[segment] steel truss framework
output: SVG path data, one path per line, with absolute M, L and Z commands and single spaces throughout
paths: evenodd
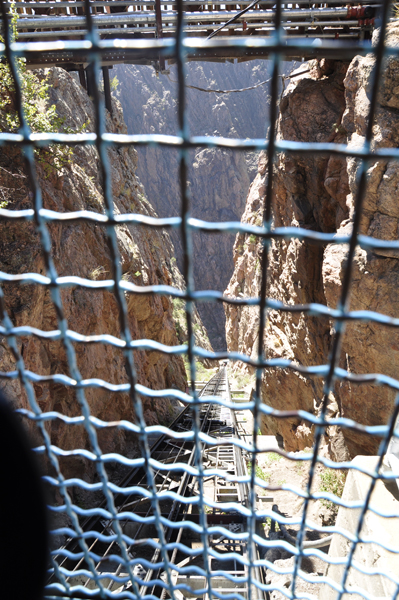
M 75 550 L 57 549 L 52 553 L 51 580 L 45 597 L 77 598 L 88 594 L 87 586 L 70 584 L 79 575 L 91 580 L 91 597 L 140 598 L 168 597 L 176 599 L 187 584 L 185 567 L 174 563 L 185 556 L 201 555 L 201 565 L 193 565 L 206 582 L 206 595 L 227 600 L 253 598 L 275 589 L 288 598 L 308 598 L 295 590 L 299 578 L 308 578 L 300 565 L 305 556 L 316 556 L 330 563 L 332 559 L 316 549 L 307 549 L 304 541 L 306 528 L 317 529 L 308 519 L 309 502 L 319 497 L 359 511 L 358 525 L 354 534 L 334 525 L 327 532 L 337 532 L 348 540 L 348 555 L 340 560 L 344 567 L 342 579 L 338 583 L 325 576 L 318 579 L 336 591 L 337 600 L 354 591 L 348 584 L 350 571 L 384 576 L 392 583 L 392 600 L 399 594 L 399 576 L 381 569 L 365 568 L 353 559 L 358 544 L 373 544 L 398 555 L 399 548 L 387 546 L 383 539 L 364 539 L 361 530 L 367 512 L 394 519 L 399 517 L 369 503 L 378 480 L 395 480 L 395 474 L 382 472 L 382 463 L 392 436 L 399 437 L 395 424 L 399 411 L 399 396 L 394 404 L 389 421 L 379 427 L 327 416 L 329 396 L 337 382 L 346 380 L 355 385 L 375 383 L 399 391 L 399 380 L 382 374 L 353 374 L 339 368 L 342 336 L 347 322 L 365 321 L 384 327 L 399 328 L 399 319 L 373 311 L 350 311 L 349 303 L 355 248 L 399 250 L 399 241 L 382 240 L 358 234 L 369 166 L 378 160 L 398 161 L 399 149 L 392 147 L 376 148 L 373 142 L 373 124 L 384 55 L 399 56 L 398 47 L 385 47 L 385 32 L 391 11 L 388 1 L 383 4 L 380 36 L 372 51 L 366 42 L 359 42 L 355 52 L 363 55 L 371 51 L 375 54 L 366 138 L 356 148 L 336 144 L 276 141 L 275 126 L 270 127 L 268 139 L 239 140 L 216 137 L 191 137 L 187 129 L 184 76 L 185 54 L 230 49 L 243 57 L 247 51 L 269 52 L 273 60 L 271 87 L 271 124 L 276 124 L 280 60 L 284 57 L 318 51 L 320 56 L 352 57 L 354 50 L 335 39 L 315 47 L 310 40 L 287 40 L 282 25 L 283 7 L 277 2 L 274 14 L 274 32 L 270 37 L 205 40 L 184 37 L 183 2 L 177 1 L 176 37 L 160 40 L 99 40 L 88 0 L 84 3 L 87 32 L 83 40 L 44 42 L 11 41 L 6 3 L 1 3 L 5 44 L 0 46 L 1 55 L 9 61 L 16 89 L 21 126 L 18 133 L 0 133 L 0 145 L 23 148 L 32 188 L 33 208 L 16 211 L 0 208 L 0 219 L 34 223 L 40 235 L 47 273 L 0 273 L 1 335 L 5 337 L 16 359 L 16 370 L 0 372 L 1 379 L 21 379 L 31 408 L 20 412 L 36 423 L 44 442 L 36 451 L 47 455 L 56 475 L 45 479 L 61 493 L 62 505 L 50 509 L 67 514 L 72 524 L 66 531 L 78 544 Z M 273 164 L 277 152 L 308 154 L 317 153 L 353 157 L 360 162 L 352 232 L 344 237 L 297 227 L 275 228 L 272 221 L 271 204 L 274 177 Z M 107 133 L 104 126 L 104 110 L 98 88 L 98 76 L 103 55 L 122 48 L 126 56 L 172 57 L 177 63 L 179 131 L 174 135 L 123 135 Z M 92 94 L 96 113 L 95 133 L 65 134 L 35 134 L 30 131 L 23 113 L 16 59 L 21 56 L 38 57 L 44 52 L 58 53 L 60 49 L 89 55 L 95 76 Z M 187 179 L 188 149 L 197 147 L 264 150 L 268 158 L 266 186 L 262 227 L 238 222 L 206 222 L 191 218 Z M 181 214 L 162 219 L 134 214 L 115 214 L 107 155 L 107 148 L 149 144 L 180 149 Z M 287 305 L 268 297 L 268 263 L 272 239 L 299 239 L 322 246 L 347 244 L 348 252 L 340 299 L 335 310 L 321 304 Z M 304 499 L 301 520 L 288 519 L 269 510 L 257 510 L 255 485 L 267 489 L 266 483 L 256 477 L 260 417 L 268 414 L 280 419 L 296 417 L 315 426 L 313 452 L 299 457 L 280 451 L 288 459 L 310 463 L 306 491 L 300 490 L 288 483 L 281 487 Z M 186 355 L 190 363 L 191 379 L 195 383 L 195 358 L 200 357 L 241 361 L 256 368 L 256 389 L 250 401 L 243 405 L 217 395 L 199 396 L 193 382 L 188 393 L 170 389 L 154 391 L 137 383 L 132 352 L 136 349 Z M 34 148 L 53 143 L 72 145 L 95 144 L 101 161 L 105 214 L 83 211 L 58 213 L 44 208 L 35 170 Z M 216 291 L 194 290 L 192 275 L 191 235 L 198 230 L 259 236 L 263 245 L 261 265 L 262 280 L 260 297 L 229 298 Z M 125 222 L 140 227 L 179 228 L 183 239 L 185 291 L 165 285 L 138 286 L 123 279 L 114 227 Z M 353 463 L 333 463 L 319 454 L 324 428 L 334 425 L 381 438 L 380 453 L 375 469 L 367 472 L 370 484 L 363 502 L 349 503 L 327 493 L 311 492 L 317 463 L 336 469 L 360 470 Z M 299 312 L 318 318 L 330 318 L 334 325 L 334 334 L 328 363 L 305 366 L 286 359 L 268 359 L 264 343 L 267 310 Z M 194 302 L 221 302 L 259 308 L 258 352 L 256 357 L 235 353 L 212 353 L 194 346 L 192 314 Z M 49 225 L 56 222 L 74 225 L 82 222 L 95 223 L 105 228 L 113 264 L 112 280 L 99 281 L 57 274 L 52 258 Z M 127 294 L 158 294 L 186 300 L 188 346 L 166 346 L 151 340 L 132 340 L 128 325 L 126 301 Z M 128 392 L 137 417 L 136 423 L 121 422 L 118 427 L 139 435 L 142 457 L 132 460 L 118 454 L 102 455 L 97 436 L 97 428 L 112 426 L 93 417 L 84 393 L 88 387 Z M 109 335 L 83 336 L 69 329 L 62 302 L 61 289 L 72 286 L 94 290 L 111 290 L 115 295 L 120 312 L 121 332 L 119 337 Z M 261 402 L 261 380 L 264 369 L 292 369 L 305 375 L 324 378 L 324 393 L 319 417 L 302 410 L 279 411 Z M 27 326 L 16 327 L 4 308 L 4 294 L 8 283 L 48 287 L 58 320 L 58 330 L 44 331 Z M 71 454 L 53 445 L 45 425 L 55 419 L 86 427 L 91 449 L 76 448 L 72 453 L 95 463 L 98 475 L 98 484 L 64 478 L 58 457 Z M 115 385 L 105 379 L 84 380 L 77 367 L 74 344 L 100 343 L 123 349 L 126 359 L 127 380 Z M 55 373 L 45 377 L 26 369 L 17 340 L 26 336 L 63 341 L 70 374 Z M 203 411 L 248 410 L 254 414 L 253 438 L 247 442 L 231 435 L 216 444 L 211 430 L 203 430 Z M 160 401 L 167 395 L 185 403 L 191 428 L 148 427 L 143 417 L 141 396 Z M 73 388 L 82 414 L 73 418 L 57 412 L 43 413 L 36 399 L 33 384 L 45 380 Z M 295 556 L 291 587 L 267 586 L 258 571 L 264 568 L 279 572 L 272 562 L 257 558 L 255 548 L 265 549 L 283 547 Z M 242 531 L 232 530 L 222 524 L 214 524 L 205 507 L 216 508 L 215 503 L 205 501 L 204 481 L 208 477 L 215 478 L 218 494 L 230 487 L 230 500 L 224 504 L 224 512 L 245 524 Z M 259 519 L 272 518 L 282 525 L 300 525 L 295 547 L 282 540 L 262 539 L 255 530 Z M 123 523 L 130 522 L 134 534 L 144 523 L 154 529 L 146 543 L 157 552 L 157 564 L 132 557 L 130 550 L 135 538 L 124 531 Z M 106 465 L 109 460 L 146 472 L 145 486 L 118 486 L 109 481 Z M 70 485 L 104 493 L 104 507 L 80 508 L 71 501 Z M 172 466 L 150 452 L 150 435 L 164 435 L 168 444 L 175 444 L 179 460 Z M 94 539 L 103 553 L 110 549 L 107 559 L 119 564 L 126 588 L 119 593 L 108 588 L 119 576 L 97 568 L 103 557 L 90 549 Z M 212 560 L 235 561 L 233 568 L 225 568 L 225 578 L 239 586 L 219 592 Z M 250 475 L 230 468 L 230 457 L 239 449 L 249 453 Z M 198 507 L 198 521 L 172 521 L 173 512 L 190 505 Z M 188 547 L 184 537 L 194 531 L 201 540 L 200 550 Z M 133 497 L 134 510 L 119 511 L 125 497 Z M 216 553 L 219 541 L 232 545 L 229 554 Z M 91 518 L 104 521 L 103 531 L 90 528 Z M 184 446 L 193 448 L 191 463 L 183 461 Z M 368 589 L 357 589 L 356 593 L 367 600 L 373 599 Z M 169 478 L 170 490 L 160 498 L 159 490 Z M 79 571 L 69 571 L 70 563 L 79 564 Z M 187 489 L 194 494 L 188 503 Z M 177 542 L 180 530 L 185 535 Z
M 363 1 L 360 6 L 350 7 L 339 0 L 332 4 L 310 5 L 302 0 L 296 3 L 285 5 L 282 12 L 283 26 L 287 34 L 299 37 L 335 37 L 340 36 L 358 39 L 362 31 L 368 30 L 374 25 L 375 9 L 380 4 Z M 109 37 L 138 35 L 144 37 L 173 36 L 176 30 L 177 14 L 176 5 L 163 0 L 152 3 L 148 0 L 128 2 L 118 2 L 110 0 L 92 3 L 93 18 L 100 35 Z M 185 33 L 207 36 L 245 8 L 249 9 L 235 22 L 231 23 L 223 33 L 232 33 L 236 30 L 241 34 L 254 33 L 258 35 L 268 35 L 273 29 L 275 13 L 274 3 L 270 0 L 266 0 L 256 3 L 245 0 L 241 5 L 230 0 L 226 3 L 211 3 L 199 0 L 198 4 L 187 0 L 184 4 L 185 16 Z M 71 0 L 64 2 L 51 1 L 43 2 L 17 2 L 17 8 L 19 16 L 18 25 L 20 38 L 37 39 L 49 38 L 58 39 L 85 34 L 84 2 Z
M 354 49 L 357 41 L 370 37 L 375 24 L 375 19 L 381 1 L 362 0 L 354 6 L 349 5 L 343 0 L 336 0 L 331 4 L 311 4 L 306 0 L 297 0 L 296 4 L 284 4 L 281 9 L 281 25 L 287 37 L 294 39 L 306 38 L 321 39 L 343 39 L 351 42 Z M 271 0 L 245 0 L 239 3 L 229 0 L 223 3 L 217 2 L 183 0 L 184 22 L 184 35 L 209 38 L 215 35 L 224 36 L 265 36 L 273 34 L 276 14 L 275 3 Z M 96 0 L 90 3 L 93 22 L 101 39 L 157 39 L 175 37 L 178 18 L 177 5 L 164 0 L 133 0 Z M 44 1 L 20 1 L 11 5 L 18 15 L 17 24 L 19 39 L 27 41 L 63 40 L 84 38 L 87 34 L 85 4 L 82 0 L 48 0 Z M 86 68 L 90 61 L 87 54 L 74 51 L 64 52 L 60 48 L 56 55 L 44 51 L 35 55 L 36 63 L 27 57 L 29 67 L 61 65 L 71 69 Z M 127 62 L 148 63 L 148 55 L 141 58 L 136 55 L 127 56 L 121 47 L 114 46 L 113 51 L 100 57 L 103 66 Z M 189 56 L 190 60 L 233 60 L 236 56 L 233 43 L 221 50 L 210 52 L 205 56 L 197 50 Z M 297 55 L 297 58 L 312 57 L 312 53 Z M 247 47 L 246 58 L 254 56 Z M 161 69 L 165 68 L 161 59 Z
M 151 457 L 161 465 L 153 471 L 161 515 L 166 522 L 171 522 L 179 526 L 164 528 L 165 542 L 174 546 L 170 559 L 170 566 L 176 598 L 182 599 L 190 588 L 199 596 L 205 594 L 210 598 L 207 577 L 209 571 L 213 589 L 220 594 L 232 592 L 248 597 L 248 552 L 246 540 L 231 539 L 230 532 L 243 534 L 244 530 L 243 516 L 236 511 L 227 513 L 223 510 L 233 501 L 244 507 L 248 507 L 249 485 L 236 479 L 248 477 L 245 458 L 240 448 L 229 441 L 240 440 L 234 411 L 218 404 L 202 404 L 200 415 L 200 431 L 215 442 L 201 445 L 205 469 L 217 473 L 204 478 L 204 485 L 208 492 L 207 519 L 214 532 L 208 537 L 209 553 L 206 565 L 201 546 L 201 536 L 197 527 L 201 522 L 201 508 L 196 501 L 200 493 L 198 481 L 192 472 L 178 468 L 182 463 L 192 468 L 195 463 L 196 447 L 192 441 L 172 440 L 165 434 L 155 436 L 150 449 Z M 170 597 L 165 587 L 166 575 L 160 560 L 160 548 L 154 544 L 158 539 L 152 516 L 153 512 L 150 496 L 142 496 L 143 490 L 149 491 L 145 469 L 137 467 L 122 480 L 119 487 L 139 489 L 141 493 L 119 494 L 115 499 L 115 505 L 124 535 L 130 538 L 127 548 L 134 573 L 140 583 L 140 596 L 150 595 L 159 598 Z M 81 526 L 88 531 L 98 530 L 98 536 L 90 542 L 89 551 L 96 558 L 96 568 L 103 578 L 103 583 L 107 590 L 124 597 L 123 592 L 132 591 L 132 585 L 121 561 L 112 526 L 114 520 L 93 517 Z M 83 586 L 79 597 L 90 597 L 90 591 L 96 586 L 84 569 L 84 557 L 73 558 L 79 548 L 78 540 L 72 538 L 56 558 L 62 570 L 71 573 L 67 580 L 72 587 Z M 203 387 L 198 397 L 217 396 L 225 402 L 231 401 L 225 367 Z M 176 434 L 191 431 L 193 426 L 192 410 L 187 406 L 169 427 Z M 224 555 L 230 557 L 232 552 L 239 557 L 228 560 L 230 570 L 223 559 Z M 264 593 L 254 588 L 255 597 L 264 599 Z M 184 498 L 184 502 L 170 498 L 173 493 Z M 139 523 L 131 520 L 130 516 L 132 512 L 140 519 Z M 263 574 L 258 570 L 256 579 L 260 581 Z M 186 554 L 182 539 L 191 552 Z M 259 559 L 254 545 L 251 552 Z M 109 535 L 111 541 L 104 543 Z M 223 528 L 229 532 L 227 538 Z

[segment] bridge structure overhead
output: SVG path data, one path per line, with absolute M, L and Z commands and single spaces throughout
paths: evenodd
M 206 39 L 216 36 L 232 43 L 223 48 L 191 51 L 187 55 L 187 60 L 246 60 L 270 56 L 270 50 L 248 48 L 243 52 L 236 52 L 233 46 L 236 38 L 255 38 L 269 36 L 275 32 L 274 24 L 276 8 L 273 0 L 243 0 L 239 3 L 233 0 L 219 2 L 204 0 L 183 0 L 185 36 Z M 282 28 L 287 40 L 337 40 L 349 42 L 354 50 L 360 41 L 370 38 L 378 17 L 379 3 L 362 0 L 354 6 L 343 0 L 336 0 L 332 3 L 313 3 L 306 0 L 298 0 L 282 7 Z M 90 3 L 91 14 L 101 40 L 158 40 L 175 36 L 177 20 L 176 5 L 166 0 L 95 0 Z M 84 2 L 80 0 L 50 0 L 46 1 L 21 1 L 13 4 L 18 15 L 17 23 L 18 39 L 22 41 L 63 41 L 83 39 L 87 33 Z M 88 64 L 89 58 L 83 53 L 67 51 L 54 53 L 44 51 L 32 61 L 28 56 L 27 63 L 30 68 L 56 65 L 71 69 Z M 102 56 L 103 67 L 119 63 L 153 64 L 153 58 L 129 55 L 122 47 Z M 310 50 L 292 58 L 311 58 L 315 54 Z

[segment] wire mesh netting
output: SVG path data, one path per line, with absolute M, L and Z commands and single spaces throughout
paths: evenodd
M 46 597 L 179 598 L 183 597 L 258 598 L 277 592 L 288 598 L 309 598 L 309 593 L 298 591 L 298 580 L 325 585 L 339 600 L 348 592 L 368 599 L 379 596 L 396 598 L 399 592 L 398 549 L 380 536 L 378 526 L 369 537 L 363 531 L 368 516 L 396 520 L 399 515 L 370 500 L 380 481 L 395 482 L 395 472 L 382 470 L 390 441 L 396 439 L 395 424 L 399 410 L 399 396 L 395 401 L 388 423 L 374 426 L 328 415 L 329 398 L 337 383 L 348 380 L 357 385 L 372 383 L 399 390 L 399 381 L 384 374 L 354 374 L 339 367 L 341 345 L 346 323 L 361 321 L 394 328 L 399 326 L 399 319 L 371 311 L 351 311 L 349 306 L 354 257 L 357 248 L 399 250 L 399 242 L 372 238 L 359 233 L 369 168 L 378 160 L 398 160 L 399 150 L 395 147 L 376 147 L 372 137 L 384 57 L 399 55 L 398 47 L 385 47 L 385 32 L 390 16 L 390 2 L 384 2 L 380 16 L 380 33 L 374 46 L 359 41 L 358 54 L 374 53 L 366 136 L 355 148 L 344 144 L 292 142 L 276 139 L 281 61 L 286 57 L 316 52 L 313 40 L 287 40 L 282 27 L 284 8 L 280 1 L 275 5 L 274 32 L 268 37 L 205 41 L 184 36 L 184 8 L 182 0 L 177 1 L 176 37 L 162 40 L 99 40 L 87 0 L 85 4 L 86 38 L 62 42 L 64 51 L 89 53 L 95 77 L 92 92 L 95 116 L 95 133 L 31 133 L 24 111 L 22 91 L 17 62 L 21 57 L 61 50 L 57 42 L 13 42 L 6 2 L 1 1 L 4 42 L 1 56 L 8 62 L 14 84 L 20 127 L 18 133 L 0 133 L 0 145 L 23 149 L 33 200 L 33 208 L 15 211 L 0 208 L 0 218 L 8 222 L 31 221 L 39 234 L 46 273 L 1 272 L 0 302 L 2 321 L 0 334 L 5 337 L 15 359 L 16 369 L 0 371 L 2 380 L 21 380 L 30 408 L 21 411 L 40 431 L 44 444 L 36 450 L 46 455 L 53 472 L 45 480 L 59 491 L 61 502 L 51 510 L 68 516 L 70 525 L 53 533 L 71 538 L 76 545 L 53 548 Z M 270 127 L 267 139 L 240 140 L 217 137 L 191 137 L 187 127 L 184 86 L 186 53 L 207 48 L 234 48 L 239 54 L 249 48 L 268 49 L 273 66 L 271 82 Z M 272 201 L 275 156 L 280 152 L 308 155 L 316 153 L 358 160 L 356 201 L 351 234 L 343 236 L 300 228 L 277 228 L 273 226 Z M 175 136 L 111 134 L 105 131 L 105 112 L 98 86 L 102 54 L 122 48 L 126 55 L 173 58 L 177 65 L 179 130 Z M 207 222 L 191 218 L 188 178 L 188 150 L 196 147 L 266 151 L 267 173 L 262 226 L 236 222 Z M 114 207 L 108 149 L 151 144 L 180 150 L 179 170 L 182 214 L 160 219 L 136 213 L 118 214 Z M 268 268 L 272 240 L 290 240 L 294 238 L 316 244 L 346 246 L 347 256 L 339 301 L 335 310 L 321 304 L 287 305 L 268 297 Z M 283 487 L 304 502 L 300 519 L 290 519 L 270 509 L 259 508 L 256 488 L 268 489 L 267 483 L 256 475 L 260 420 L 267 415 L 281 419 L 297 417 L 315 427 L 313 450 L 300 456 L 278 451 L 285 457 L 310 464 L 305 491 L 287 483 Z M 261 269 L 262 277 L 259 297 L 226 298 L 219 292 L 193 289 L 191 237 L 196 230 L 253 235 L 262 240 Z M 35 148 L 54 144 L 65 146 L 94 145 L 100 160 L 105 213 L 85 211 L 59 212 L 43 208 L 42 196 L 36 173 Z M 138 286 L 124 279 L 115 229 L 123 224 L 153 228 L 180 229 L 184 255 L 184 291 L 165 285 Z M 333 321 L 334 332 L 328 363 L 301 367 L 295 360 L 268 358 L 264 340 L 268 310 L 299 312 Z M 194 345 L 193 309 L 196 302 L 222 302 L 259 309 L 258 353 L 256 358 L 233 352 L 210 353 Z M 59 277 L 52 256 L 51 226 L 56 222 L 72 227 L 82 223 L 94 223 L 105 230 L 112 266 L 112 278 L 104 280 L 83 279 L 73 273 Z M 168 346 L 149 339 L 132 339 L 126 303 L 131 294 L 175 297 L 185 301 L 188 336 L 187 346 Z M 135 422 L 120 421 L 117 428 L 138 436 L 142 456 L 131 460 L 119 454 L 102 454 L 98 431 L 110 425 L 92 416 L 85 392 L 91 388 L 128 393 L 136 416 Z M 119 313 L 120 335 L 101 334 L 86 337 L 68 328 L 62 290 L 70 287 L 113 292 Z M 265 370 L 291 369 L 324 379 L 324 391 L 319 415 L 301 410 L 279 411 L 262 402 L 261 385 Z M 238 361 L 256 367 L 256 387 L 250 402 L 241 405 L 215 393 L 218 385 L 227 386 L 224 368 L 202 396 L 195 389 L 197 357 Z M 155 391 L 137 383 L 134 356 L 134 350 L 155 351 L 169 355 L 186 355 L 190 364 L 191 388 L 189 392 L 167 389 Z M 4 300 L 9 284 L 37 286 L 50 290 L 58 329 L 39 330 L 30 326 L 16 327 L 7 313 Z M 334 463 L 320 454 L 321 440 L 327 426 L 354 430 L 382 441 L 374 469 L 367 469 L 355 462 Z M 105 344 L 123 350 L 128 380 L 112 383 L 105 379 L 84 379 L 78 367 L 76 348 L 77 344 Z M 62 343 L 69 370 L 44 376 L 26 369 L 18 340 L 32 336 Z M 361 500 L 341 499 L 329 492 L 314 492 L 312 487 L 318 462 L 332 469 L 363 473 L 366 482 Z M 172 470 L 150 447 L 156 433 L 177 445 L 191 443 L 192 462 L 174 461 L 179 485 L 163 494 L 170 503 L 166 514 L 159 491 L 159 474 L 169 477 Z M 141 398 L 152 398 L 158 402 L 172 397 L 186 405 L 189 425 L 182 429 L 146 425 Z M 74 389 L 80 413 L 74 416 L 41 410 L 33 386 L 43 381 Z M 345 520 L 321 529 L 308 520 L 309 503 L 319 498 L 351 510 L 357 523 L 351 530 Z M 47 423 L 56 420 L 85 427 L 90 447 L 65 451 L 53 444 Z M 211 520 L 210 513 L 217 505 L 205 499 L 206 478 L 219 478 L 229 490 L 240 484 L 248 491 L 219 505 L 219 521 Z M 63 475 L 59 457 L 75 455 L 95 464 L 98 480 L 94 483 Z M 335 558 L 305 541 L 306 531 L 341 535 L 346 541 L 346 555 Z M 222 460 L 229 464 L 229 453 L 247 452 L 250 466 L 248 470 L 206 467 L 204 457 L 210 448 L 226 448 Z M 253 436 L 250 442 L 229 435 L 234 428 L 234 414 L 245 407 L 253 412 Z M 145 474 L 126 487 L 111 482 L 106 466 L 112 461 Z M 270 519 L 281 527 L 299 526 L 294 545 L 277 535 L 261 536 L 258 525 Z M 70 487 L 103 493 L 103 505 L 81 508 L 72 501 Z M 310 577 L 302 568 L 304 560 L 314 557 L 338 568 L 338 575 Z M 205 410 L 210 418 L 224 423 L 220 411 L 232 409 L 231 429 L 220 431 L 218 439 L 203 427 Z M 293 567 L 287 570 L 274 564 L 266 551 L 279 547 L 294 556 Z M 323 55 L 353 56 L 353 49 L 333 39 L 323 45 Z M 374 593 L 372 584 L 358 585 L 364 577 L 385 579 L 383 594 Z M 176 505 L 197 508 L 197 519 L 181 518 Z M 288 583 L 268 583 L 265 570 L 288 576 Z M 374 549 L 367 563 L 358 559 L 357 549 L 366 546 Z M 134 536 L 144 523 L 154 528 L 148 537 Z M 150 503 L 146 515 L 138 507 L 141 499 Z M 375 554 L 389 558 L 376 566 Z M 227 540 L 221 553 L 217 540 Z M 198 543 L 190 543 L 190 536 L 197 536 Z M 125 500 L 134 497 L 132 509 Z M 228 527 L 234 520 L 240 527 Z

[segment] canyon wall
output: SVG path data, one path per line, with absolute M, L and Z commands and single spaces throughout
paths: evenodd
M 69 161 L 62 167 L 49 172 L 39 156 L 37 166 L 44 207 L 59 212 L 85 209 L 104 214 L 104 203 L 97 150 L 92 146 L 76 146 Z M 173 245 L 166 231 L 122 224 L 115 229 L 124 279 L 139 285 L 164 284 L 183 286 L 182 278 L 177 268 Z M 52 256 L 59 276 L 77 276 L 94 280 L 104 280 L 114 277 L 105 228 L 97 224 L 78 222 L 48 224 L 52 246 Z M 109 334 L 120 338 L 118 309 L 114 294 L 110 291 L 94 291 L 75 286 L 62 288 L 61 295 L 68 328 L 84 335 Z M 174 314 L 176 308 L 169 297 L 126 294 L 129 325 L 133 339 L 149 338 L 170 345 L 179 343 L 176 328 L 179 321 Z M 33 223 L 3 220 L 0 224 L 0 269 L 8 273 L 46 273 L 39 235 Z M 93 103 L 76 78 L 60 68 L 48 70 L 49 102 L 43 105 L 43 111 L 54 103 L 64 126 L 72 130 L 93 129 L 94 123 Z M 145 215 L 156 216 L 136 175 L 137 151 L 131 147 L 108 149 L 108 156 L 116 214 L 135 212 Z M 48 288 L 37 285 L 4 284 L 5 307 L 15 327 L 27 325 L 46 331 L 58 330 L 58 322 Z M 90 344 L 74 343 L 77 365 L 83 378 L 102 378 L 116 385 L 127 381 L 123 351 L 106 344 Z M 186 390 L 186 377 L 182 358 L 151 352 L 136 351 L 134 355 L 138 382 L 153 389 L 170 388 Z M 33 197 L 20 151 L 14 147 L 3 147 L 0 151 L 0 175 L 3 206 L 13 210 L 33 208 Z M 70 374 L 64 347 L 60 341 L 51 341 L 28 336 L 18 338 L 18 347 L 27 369 L 43 376 Z M 134 420 L 134 411 L 128 395 L 124 393 L 112 393 L 100 388 L 87 387 L 85 393 L 92 415 L 107 421 Z M 66 415 L 77 415 L 81 413 L 73 388 L 52 382 L 34 383 L 35 394 L 42 411 L 57 411 Z M 64 449 L 90 447 L 83 427 L 68 425 L 57 419 L 46 424 L 53 443 Z M 97 430 L 102 451 L 129 454 L 134 447 L 134 440 L 116 427 Z M 142 398 L 146 424 L 169 423 L 176 408 L 172 401 Z M 2 379 L 1 386 L 15 406 L 28 407 L 26 395 L 20 381 Z M 77 457 L 63 460 L 63 475 L 91 477 L 93 468 Z M 17 367 L 5 337 L 0 337 L 0 371 L 12 371 Z M 107 113 L 107 131 L 126 133 L 121 106 L 114 100 L 112 120 Z M 201 345 L 211 349 L 202 324 L 197 317 L 196 326 Z M 180 341 L 184 341 L 184 333 L 178 330 Z M 35 441 L 42 444 L 37 435 Z
M 192 204 L 192 216 L 210 221 L 240 220 L 245 206 L 245 199 L 249 185 L 256 173 L 256 156 L 252 153 L 234 153 L 230 150 L 198 149 L 189 153 L 189 175 Z M 248 137 L 263 138 L 266 132 L 268 109 L 268 86 L 264 85 L 255 89 L 239 93 L 221 94 L 209 93 L 187 88 L 187 115 L 190 133 L 194 135 L 221 135 L 227 137 Z M 118 91 L 123 108 L 129 133 L 151 133 L 176 134 L 178 130 L 176 104 L 176 67 L 170 66 L 170 75 L 157 75 L 152 67 L 125 65 L 113 69 L 120 81 Z M 148 197 L 160 216 L 179 215 L 181 205 L 178 171 L 178 152 L 168 148 L 140 147 L 138 151 L 138 174 L 145 187 Z M 233 272 L 232 249 L 235 237 L 229 235 L 194 233 L 193 240 L 194 277 L 196 289 L 224 290 Z M 252 61 L 243 63 L 187 63 L 187 84 L 209 89 L 241 89 L 269 79 L 269 61 Z M 222 305 L 202 303 L 198 307 L 214 349 L 225 350 L 225 319 Z M 179 231 L 171 233 L 180 269 L 182 248 Z
M 349 64 L 324 60 L 310 63 L 311 72 L 292 80 L 283 96 L 278 124 L 278 138 L 288 140 L 347 143 L 354 147 L 364 140 L 369 105 L 370 81 L 373 58 L 357 57 Z M 276 156 L 272 207 L 274 226 L 298 226 L 324 232 L 351 233 L 358 162 L 352 159 L 314 155 L 292 155 L 281 153 Z M 289 304 L 322 303 L 335 308 L 340 297 L 347 247 L 332 245 L 322 248 L 300 240 L 273 241 L 270 254 L 268 296 Z M 327 363 L 333 332 L 333 323 L 326 319 L 301 314 L 269 311 L 265 334 L 265 352 L 268 358 L 281 357 L 306 366 Z M 375 310 L 394 317 L 399 315 L 397 288 L 399 283 L 399 257 L 391 252 L 358 249 L 355 257 L 350 306 L 351 310 Z M 373 323 L 355 321 L 346 325 L 340 356 L 340 366 L 353 374 L 380 373 L 393 377 L 397 376 L 399 333 L 394 329 Z M 368 168 L 368 186 L 361 225 L 361 233 L 384 239 L 397 239 L 399 210 L 396 202 L 399 168 L 394 162 L 380 160 Z M 393 406 L 395 393 L 387 387 L 341 381 L 329 399 L 328 416 L 343 416 L 371 426 L 386 423 Z M 262 401 L 280 410 L 302 409 L 318 415 L 323 393 L 323 379 L 301 375 L 289 370 L 267 369 L 262 380 Z M 374 130 L 374 147 L 399 146 L 399 94 L 395 83 L 399 70 L 399 60 L 392 58 L 386 61 Z M 234 247 L 235 272 L 225 293 L 231 296 L 258 296 L 260 287 L 260 245 L 255 236 L 237 235 Z M 226 306 L 228 350 L 238 350 L 256 358 L 258 317 L 257 309 Z M 325 433 L 332 458 L 342 459 L 359 454 L 373 454 L 378 450 L 379 439 L 348 430 L 340 431 L 330 426 Z M 283 435 L 286 450 L 296 451 L 312 445 L 314 431 L 307 422 L 292 418 L 285 420 L 263 417 L 262 431 Z M 264 201 L 266 178 L 266 158 L 261 156 L 257 175 L 249 191 L 243 221 L 258 225 Z M 398 28 L 391 24 L 388 44 L 397 45 Z

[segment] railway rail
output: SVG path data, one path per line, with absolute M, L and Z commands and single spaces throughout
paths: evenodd
M 201 444 L 201 464 L 219 473 L 203 480 L 204 505 L 193 502 L 201 493 L 199 479 L 189 469 L 176 470 L 176 465 L 183 463 L 190 468 L 196 466 L 196 448 L 193 441 L 177 440 L 165 434 L 152 441 L 151 457 L 164 466 L 154 471 L 154 475 L 161 516 L 176 526 L 163 525 L 164 546 L 170 544 L 169 565 L 175 600 L 182 600 L 193 595 L 203 596 L 205 600 L 231 593 L 239 594 L 244 599 L 248 597 L 247 571 L 248 549 L 245 541 L 234 539 L 220 532 L 203 537 L 192 526 L 203 524 L 221 526 L 234 534 L 246 531 L 243 516 L 228 505 L 233 502 L 245 506 L 248 502 L 248 485 L 234 480 L 247 474 L 246 462 L 241 450 L 229 440 L 240 436 L 234 411 L 209 401 L 200 405 L 200 430 L 215 440 L 215 444 Z M 153 523 L 153 507 L 145 491 L 149 488 L 145 469 L 137 468 L 126 476 L 119 487 L 135 487 L 136 493 L 114 495 L 117 512 L 127 517 L 119 523 L 127 540 L 127 549 L 134 581 L 140 597 L 170 598 L 158 535 Z M 122 555 L 114 534 L 113 522 L 97 515 L 86 520 L 82 525 L 83 532 L 94 531 L 89 550 L 98 576 L 108 594 L 119 593 L 118 598 L 128 598 L 133 585 L 122 559 Z M 92 598 L 97 587 L 95 577 L 90 575 L 76 539 L 70 539 L 55 558 L 58 570 L 64 574 L 69 591 L 60 589 L 54 571 L 47 587 L 47 597 Z M 232 401 L 225 366 L 201 390 L 198 397 L 217 396 Z M 169 427 L 176 432 L 191 431 L 194 417 L 192 408 L 188 405 Z M 264 600 L 263 593 L 252 583 L 253 591 L 251 598 Z M 263 573 L 257 571 L 255 580 L 263 581 Z M 171 491 L 184 500 L 171 498 Z M 253 546 L 251 556 L 257 556 L 257 550 Z M 229 555 L 228 560 L 223 560 L 223 555 Z

